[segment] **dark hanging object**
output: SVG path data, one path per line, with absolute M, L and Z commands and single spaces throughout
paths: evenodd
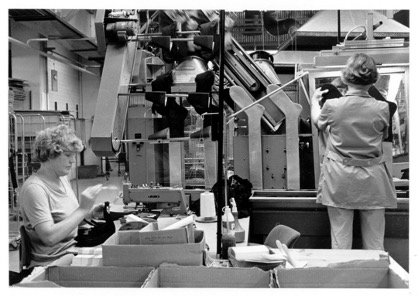
M 230 200 L 232 197 L 235 200 L 238 212 L 238 219 L 244 218 L 249 216 L 251 212 L 251 206 L 249 200 L 252 194 L 252 183 L 247 179 L 242 178 L 237 175 L 233 175 L 227 179 L 227 194 L 228 206 L 232 207 Z M 215 203 L 216 208 L 222 209 L 225 205 L 225 198 L 224 191 L 225 193 L 224 184 L 223 180 L 220 187 L 217 182 L 212 188 L 212 192 L 214 193 L 216 204 Z
M 99 245 L 105 242 L 115 231 L 115 226 L 112 218 L 110 214 L 110 205 L 108 201 L 104 203 L 103 213 L 104 219 L 104 223 L 100 223 L 93 221 L 89 221 L 85 220 L 85 222 L 93 226 L 92 228 L 87 229 L 79 229 L 77 237 L 75 239 L 77 242 L 77 247 L 91 247 Z

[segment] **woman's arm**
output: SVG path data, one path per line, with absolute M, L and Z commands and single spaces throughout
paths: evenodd
M 42 241 L 47 246 L 51 247 L 57 244 L 69 236 L 72 231 L 76 228 L 88 213 L 82 209 L 77 208 L 72 214 L 65 219 L 55 224 L 52 220 L 40 223 L 35 226 L 35 230 Z
M 322 96 L 323 94 L 328 92 L 328 89 L 322 90 L 319 88 L 317 89 L 316 89 L 313 96 L 311 100 L 311 120 L 313 124 L 318 127 L 317 125 L 321 110 L 319 103 L 319 102 L 322 98 Z
M 100 184 L 95 186 L 89 187 L 81 193 L 80 205 L 76 210 L 63 220 L 55 224 L 52 220 L 45 221 L 40 223 L 35 226 L 35 230 L 42 241 L 42 242 L 48 246 L 53 246 L 68 237 L 73 230 L 78 227 L 80 223 L 85 217 L 89 215 L 90 209 L 91 209 L 98 194 L 102 190 L 102 185 Z

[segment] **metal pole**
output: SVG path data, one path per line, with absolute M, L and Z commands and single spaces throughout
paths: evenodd
M 22 126 L 21 130 L 22 132 L 21 148 L 22 162 L 22 183 L 26 180 L 25 175 L 25 131 L 24 124 L 25 126 L 25 121 L 23 116 L 19 114 L 17 114 L 15 115 L 21 118 Z
M 21 142 L 22 156 L 22 184 L 24 183 L 26 179 L 25 178 L 25 135 L 24 124 L 25 124 L 23 115 L 17 114 L 16 115 L 21 118 L 22 126 L 22 138 Z M 19 202 L 16 215 L 17 221 L 17 231 L 19 231 L 20 227 L 20 204 Z
M 218 144 L 218 150 L 217 179 L 218 189 L 217 224 L 217 254 L 219 257 L 221 253 L 222 225 L 222 208 L 220 207 L 222 196 L 221 196 L 223 181 L 222 183 L 223 173 L 223 135 L 223 121 L 224 87 L 224 62 L 225 30 L 225 11 L 221 9 L 220 14 L 219 28 L 220 40 L 219 63 L 219 122 L 218 127 L 219 131 Z
M 341 18 L 340 14 L 341 14 L 340 10 L 337 10 L 337 44 L 341 43 L 340 42 L 341 28 Z
M 77 199 L 79 199 L 80 198 L 79 193 L 79 187 L 78 170 L 77 164 L 78 160 L 78 152 L 76 155 L 76 165 L 75 170 L 76 188 Z M 74 133 L 76 134 L 77 131 L 76 126 L 77 124 L 75 116 L 71 114 L 66 115 L 71 118 L 70 120 L 70 122 L 72 118 L 74 121 Z M 64 117 L 64 121 L 65 119 L 66 118 L 62 115 L 60 115 Z

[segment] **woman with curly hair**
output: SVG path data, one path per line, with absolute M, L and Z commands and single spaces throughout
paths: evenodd
M 369 95 L 368 90 L 379 78 L 375 62 L 370 56 L 362 53 L 356 53 L 348 59 L 341 76 L 343 83 L 347 85 L 347 91 L 343 97 L 331 100 L 326 100 L 321 110 L 320 103 L 322 96 L 329 91 L 317 88 L 311 101 L 311 115 L 312 121 L 320 131 L 330 128 L 320 174 L 317 197 L 317 202 L 327 206 L 331 227 L 331 234 L 332 248 L 345 249 L 352 249 L 353 227 L 353 210 L 359 210 L 361 222 L 362 244 L 364 249 L 384 250 L 385 216 L 385 208 L 397 208 L 396 194 L 391 172 L 382 157 L 382 144 L 388 133 L 390 113 L 388 104 L 383 101 L 378 101 Z
M 76 158 L 76 154 L 84 149 L 81 141 L 67 125 L 59 125 L 39 132 L 32 147 L 34 159 L 40 162 L 40 168 L 24 182 L 20 192 L 20 207 L 24 228 L 30 243 L 30 263 L 29 267 L 51 265 L 70 265 L 76 250 L 75 246 L 78 226 L 87 216 L 99 216 L 101 206 L 93 207 L 95 200 L 102 188 L 101 184 L 89 187 L 81 193 L 79 201 L 74 193 L 67 177 Z

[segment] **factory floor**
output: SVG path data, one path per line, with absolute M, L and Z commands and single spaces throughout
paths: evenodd
M 122 167 L 122 174 L 118 175 L 118 166 L 115 164 L 108 180 L 107 180 L 105 176 L 99 176 L 95 178 L 87 179 L 78 179 L 78 192 L 80 193 L 87 187 L 101 183 L 105 186 L 109 186 L 113 185 L 118 187 L 121 190 L 117 190 L 108 191 L 106 190 L 102 191 L 96 201 L 97 204 L 102 203 L 108 201 L 112 204 L 119 198 L 118 193 L 122 190 L 122 186 L 123 174 L 124 170 Z M 18 207 L 18 204 L 14 210 L 9 209 L 9 244 L 15 240 L 18 236 L 19 232 L 18 230 L 22 222 L 16 220 L 15 212 Z M 9 246 L 9 270 L 12 271 L 19 272 L 19 254 L 18 249 L 13 250 Z M 75 193 L 77 191 L 77 182 L 73 179 L 72 184 Z

